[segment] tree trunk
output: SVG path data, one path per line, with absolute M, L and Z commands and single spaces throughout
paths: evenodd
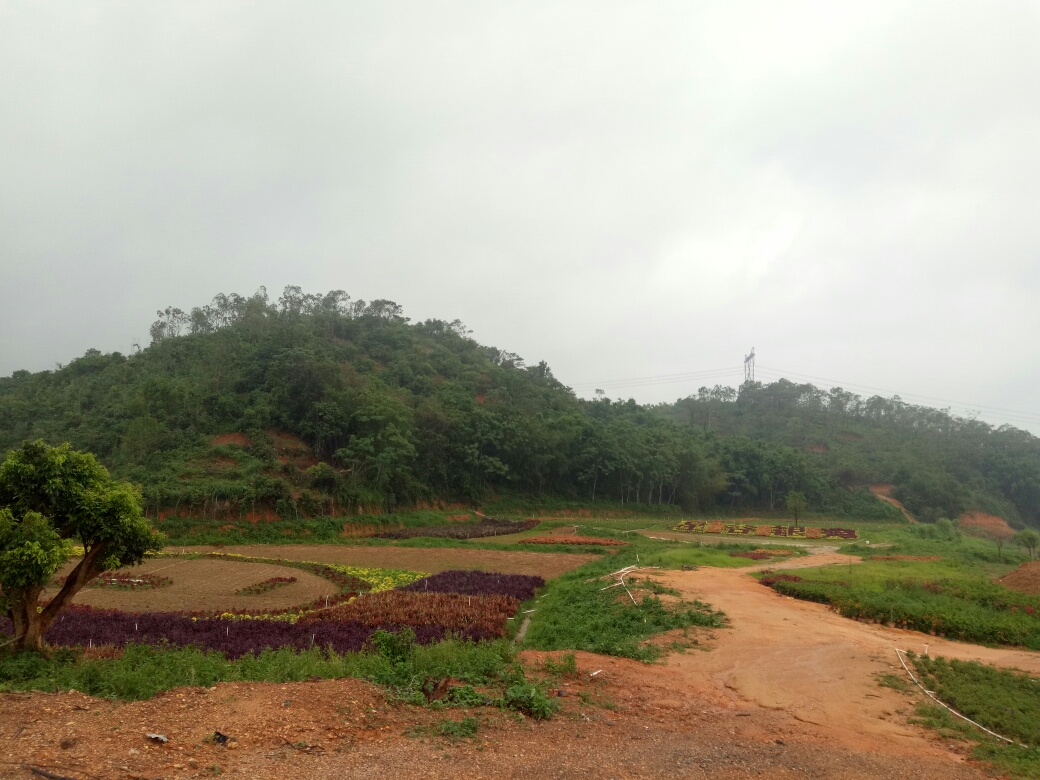
M 591 501 L 594 502 L 595 498 L 596 487 L 598 479 L 598 468 L 594 468 L 594 481 L 592 489 L 592 496 Z
M 100 563 L 106 556 L 107 545 L 99 544 L 87 550 L 84 557 L 69 575 L 56 596 L 41 610 L 38 603 L 43 587 L 30 588 L 14 594 L 11 616 L 14 627 L 15 640 L 13 646 L 15 650 L 28 650 L 43 651 L 43 635 L 58 615 L 72 600 L 85 584 L 103 571 Z

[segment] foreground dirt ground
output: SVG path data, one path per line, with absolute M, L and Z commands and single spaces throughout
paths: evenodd
M 906 722 L 913 699 L 877 684 L 876 674 L 899 670 L 894 647 L 968 658 L 1040 672 L 1040 657 L 1025 651 L 990 649 L 844 619 L 823 606 L 781 597 L 747 577 L 747 570 L 702 569 L 690 572 L 639 572 L 725 610 L 733 627 L 700 634 L 698 647 L 654 665 L 578 653 L 579 679 L 561 684 L 563 711 L 551 722 L 535 722 L 488 709 L 435 711 L 387 704 L 376 688 L 355 679 L 287 684 L 221 684 L 212 689 L 180 689 L 140 703 L 108 702 L 76 693 L 0 695 L 0 777 L 31 777 L 29 765 L 72 778 L 182 778 L 221 775 L 262 778 L 473 777 L 530 778 L 940 778 L 947 780 L 988 776 L 957 748 Z M 449 741 L 405 734 L 412 729 L 470 713 L 483 722 L 475 740 Z M 824 554 L 785 563 L 789 567 L 849 562 L 846 556 Z M 523 661 L 536 670 L 545 654 L 526 652 Z M 148 732 L 163 733 L 170 741 L 159 747 L 145 739 Z M 216 730 L 233 738 L 224 747 L 207 740 Z

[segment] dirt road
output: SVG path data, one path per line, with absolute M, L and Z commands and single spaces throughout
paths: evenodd
M 784 713 L 810 733 L 849 748 L 915 756 L 947 753 L 940 745 L 922 738 L 922 730 L 906 725 L 907 697 L 877 685 L 876 674 L 888 672 L 904 673 L 893 649 L 909 649 L 953 658 L 973 660 L 1040 673 L 1040 654 L 1023 650 L 990 648 L 940 639 L 911 631 L 845 619 L 826 606 L 784 597 L 759 584 L 744 571 L 703 567 L 695 572 L 666 572 L 653 577 L 663 584 L 677 589 L 689 598 L 699 598 L 726 612 L 732 628 L 715 632 L 712 652 L 669 656 L 665 666 L 686 686 L 720 703 L 759 707 Z M 827 553 L 769 566 L 774 569 L 850 563 L 859 559 Z

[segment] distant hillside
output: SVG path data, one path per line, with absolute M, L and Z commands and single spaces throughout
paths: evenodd
M 975 509 L 1040 524 L 1040 441 L 1021 430 L 1000 429 L 884 399 L 862 399 L 785 382 L 708 391 L 668 406 L 579 399 L 555 379 L 545 362 L 528 367 L 517 355 L 476 343 L 459 321 L 411 323 L 393 301 L 356 302 L 340 291 L 314 297 L 290 286 L 275 303 L 262 291 L 251 297 L 220 295 L 209 305 L 186 312 L 168 307 L 151 328 L 152 345 L 132 357 L 91 351 L 58 370 L 0 378 L 0 451 L 34 437 L 93 451 L 119 476 L 141 484 L 150 515 L 173 512 L 214 518 L 336 516 L 448 502 L 474 505 L 493 497 L 681 506 L 688 511 L 756 512 L 782 509 L 788 491 L 803 491 L 812 511 L 860 518 L 901 519 L 900 511 L 867 490 L 875 481 L 895 484 L 893 495 L 924 520 Z
M 694 396 L 655 408 L 659 415 L 720 440 L 721 466 L 731 475 L 740 474 L 755 457 L 755 446 L 788 446 L 806 454 L 813 473 L 826 482 L 849 488 L 866 485 L 894 485 L 891 495 L 921 520 L 929 521 L 977 510 L 1001 516 L 1014 523 L 1040 524 L 1040 438 L 1011 426 L 994 427 L 979 421 L 952 416 L 946 411 L 876 396 L 866 399 L 837 387 L 827 392 L 812 385 L 781 380 L 773 384 L 747 383 L 737 391 L 725 387 L 703 388 Z

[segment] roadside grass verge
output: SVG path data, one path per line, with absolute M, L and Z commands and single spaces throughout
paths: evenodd
M 994 645 L 1024 646 L 1030 649 L 1040 649 L 1040 598 L 1011 590 L 982 576 L 979 568 L 953 561 L 868 561 L 861 564 L 804 569 L 772 576 L 763 573 L 764 582 L 785 595 L 831 605 L 845 617 L 870 620 L 965 641 Z
M 940 556 L 949 561 L 953 561 L 973 567 L 980 573 L 997 577 L 1030 558 L 1021 548 L 1008 542 L 999 550 L 994 542 L 966 534 L 950 526 L 928 525 L 920 524 L 915 526 L 906 526 L 881 534 L 876 534 L 866 537 L 873 544 L 867 545 L 863 539 L 840 547 L 842 553 L 867 557 L 899 555 L 926 556 Z M 878 542 L 884 543 L 884 547 L 877 547 Z
M 1017 778 L 1040 778 L 1040 679 L 1014 670 L 1000 669 L 978 663 L 909 654 L 909 657 L 922 684 L 942 701 L 983 726 L 1021 744 L 1010 744 L 997 740 L 927 700 L 918 704 L 915 718 L 910 722 L 936 729 L 943 737 L 974 741 L 973 755 L 977 759 L 988 762 L 996 769 Z
M 85 657 L 82 649 L 57 649 L 48 657 L 36 653 L 0 654 L 0 691 L 57 691 L 74 689 L 92 696 L 133 701 L 151 698 L 161 691 L 183 686 L 211 686 L 220 682 L 268 682 L 279 683 L 326 678 L 362 678 L 386 688 L 389 699 L 422 706 L 436 681 L 448 678 L 466 684 L 453 689 L 437 706 L 472 706 L 483 704 L 522 712 L 535 717 L 549 717 L 555 709 L 542 684 L 528 679 L 516 659 L 514 645 L 506 640 L 478 642 L 450 639 L 432 645 L 416 645 L 407 629 L 396 634 L 377 632 L 369 650 L 355 653 L 339 653 L 321 648 L 299 651 L 288 647 L 230 659 L 222 653 L 191 648 L 129 644 L 112 658 Z M 488 692 L 477 696 L 466 696 L 475 685 Z M 449 695 L 461 689 L 463 696 Z
M 662 632 L 693 627 L 718 628 L 725 626 L 725 616 L 704 603 L 683 601 L 673 597 L 666 603 L 661 600 L 661 590 L 644 581 L 645 573 L 637 572 L 625 579 L 632 597 L 621 587 L 610 587 L 616 580 L 599 578 L 628 566 L 658 566 L 664 568 L 678 568 L 683 565 L 743 566 L 754 562 L 743 558 L 730 558 L 728 552 L 708 547 L 659 542 L 643 539 L 610 556 L 591 562 L 548 583 L 544 595 L 529 603 L 532 620 L 523 647 L 544 650 L 581 650 L 648 661 L 658 658 L 664 651 L 645 641 Z

